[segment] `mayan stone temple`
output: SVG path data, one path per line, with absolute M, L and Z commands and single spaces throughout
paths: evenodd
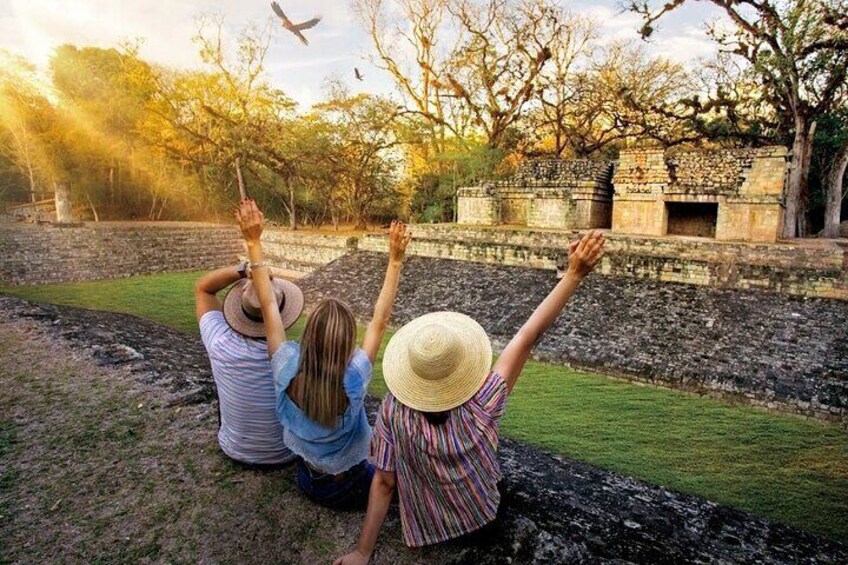
M 586 160 L 548 160 L 523 162 L 516 175 L 507 180 L 459 189 L 458 198 L 458 223 L 469 225 L 513 225 L 564 230 L 611 227 L 614 233 L 655 236 L 678 235 L 753 242 L 776 242 L 781 231 L 783 187 L 787 171 L 787 150 L 781 146 L 751 149 L 728 149 L 681 151 L 667 151 L 660 149 L 623 149 L 618 162 Z
M 613 181 L 615 193 L 612 217 L 613 232 L 647 235 L 687 235 L 727 240 L 776 242 L 781 231 L 783 214 L 782 205 L 784 181 L 787 171 L 787 150 L 781 146 L 752 149 L 731 149 L 688 151 L 668 154 L 661 149 L 626 150 L 621 153 Z
M 523 162 L 514 176 L 507 180 L 482 184 L 481 186 L 461 188 L 458 192 L 458 223 L 472 225 L 496 225 L 503 224 L 545 228 L 580 229 L 609 227 L 612 202 L 612 183 L 613 163 L 609 161 L 591 160 L 539 160 Z

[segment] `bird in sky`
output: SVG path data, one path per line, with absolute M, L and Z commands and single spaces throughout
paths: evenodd
M 312 28 L 321 21 L 321 17 L 317 16 L 307 21 L 297 24 L 292 23 L 285 14 L 277 2 L 272 2 L 271 5 L 273 11 L 282 20 L 282 26 L 299 38 L 304 45 L 309 45 L 309 43 L 305 36 L 301 32 L 304 30 Z
M 357 80 L 361 81 L 364 79 L 364 75 L 362 75 L 357 67 L 354 67 L 354 70 L 355 76 Z

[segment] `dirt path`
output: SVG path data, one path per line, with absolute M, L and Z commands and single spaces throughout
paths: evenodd
M 207 403 L 167 407 L 161 390 L 128 377 L 126 368 L 97 366 L 87 353 L 77 355 L 30 320 L 13 320 L 0 324 L 0 470 L 0 563 L 86 562 L 327 563 L 355 542 L 362 515 L 324 511 L 305 500 L 293 486 L 293 469 L 262 473 L 237 467 L 216 451 L 214 405 Z M 434 554 L 408 551 L 399 542 L 397 516 L 381 543 L 378 563 L 416 562 L 436 559 Z

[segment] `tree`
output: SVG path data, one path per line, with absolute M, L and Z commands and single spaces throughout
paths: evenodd
M 64 45 L 57 48 L 50 61 L 52 83 L 57 92 L 66 129 L 73 129 L 77 144 L 69 148 L 75 155 L 74 166 L 85 170 L 78 170 L 73 182 L 84 194 L 95 216 L 98 216 L 93 201 L 98 200 L 101 191 L 112 212 L 118 214 L 146 206 L 142 199 L 148 185 L 146 162 L 143 155 L 135 154 L 143 148 L 138 127 L 144 116 L 155 86 L 151 67 L 137 56 L 138 45 L 126 45 L 124 50 Z
M 848 109 L 842 109 L 819 117 L 811 168 L 811 208 L 824 208 L 822 237 L 838 238 L 842 208 L 841 204 L 846 195 L 844 185 L 846 165 L 848 167 Z
M 708 34 L 726 51 L 745 62 L 751 77 L 766 103 L 770 105 L 783 131 L 792 132 L 792 165 L 787 183 L 784 236 L 805 235 L 808 200 L 808 180 L 817 118 L 835 107 L 846 95 L 846 75 L 848 71 L 848 21 L 843 0 L 708 0 L 723 10 L 731 22 L 731 28 L 717 23 L 708 27 Z M 641 14 L 644 20 L 641 34 L 646 38 L 652 35 L 655 23 L 666 14 L 684 5 L 687 0 L 671 0 L 657 10 L 651 10 L 649 0 L 629 1 L 630 9 Z M 716 92 L 706 104 L 692 104 L 694 110 L 731 107 L 736 101 L 725 92 Z
M 563 31 L 564 24 L 560 19 L 560 11 L 546 0 L 457 0 L 448 4 L 448 10 L 454 17 L 460 33 L 460 43 L 451 60 L 445 75 L 453 94 L 464 103 L 472 117 L 474 125 L 482 130 L 490 148 L 501 148 L 509 129 L 523 117 L 523 110 L 538 90 L 540 73 L 552 55 L 550 47 Z
M 35 67 L 23 59 L 0 49 L 0 128 L 3 132 L 0 136 L 0 152 L 27 183 L 27 199 L 33 202 L 51 193 L 51 172 L 49 139 L 55 118 L 54 108 L 42 92 L 37 79 Z
M 447 84 L 446 70 L 457 49 L 457 35 L 447 11 L 447 0 L 355 0 L 354 7 L 371 38 L 376 54 L 373 60 L 375 65 L 391 74 L 410 114 L 420 117 L 425 134 L 423 139 L 428 150 L 428 158 L 444 153 L 449 136 L 464 139 L 467 119 Z
M 572 142 L 574 135 L 574 124 L 585 115 L 574 111 L 579 99 L 586 101 L 588 97 L 586 69 L 592 54 L 592 43 L 597 34 L 596 24 L 591 20 L 573 15 L 561 9 L 553 9 L 559 29 L 548 46 L 551 54 L 550 60 L 539 74 L 538 98 L 539 106 L 532 121 L 534 129 L 552 137 L 555 155 L 562 156 Z
M 366 229 L 367 222 L 379 201 L 393 195 L 396 184 L 397 159 L 399 155 L 392 152 L 404 142 L 395 133 L 395 124 L 398 114 L 397 106 L 388 99 L 366 94 L 352 95 L 339 81 L 331 81 L 328 85 L 328 101 L 315 106 L 315 110 L 323 114 L 328 121 L 333 124 L 333 141 L 337 149 L 328 159 L 338 173 L 344 201 L 357 229 Z
M 692 88 L 692 78 L 682 66 L 662 58 L 649 58 L 643 49 L 626 42 L 615 42 L 602 49 L 598 49 L 585 67 L 564 78 L 570 84 L 555 84 L 549 88 L 560 90 L 563 94 L 546 101 L 544 92 L 540 94 L 542 111 L 532 114 L 534 130 L 545 138 L 553 138 L 553 149 L 559 157 L 566 153 L 584 158 L 612 148 L 628 139 L 652 140 L 665 146 L 695 141 L 703 136 L 692 130 L 687 123 L 670 115 L 676 102 L 690 93 Z

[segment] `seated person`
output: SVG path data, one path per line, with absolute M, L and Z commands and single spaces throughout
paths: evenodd
M 338 299 L 330 298 L 321 301 L 309 315 L 300 344 L 286 340 L 284 324 L 274 302 L 268 269 L 264 264 L 260 240 L 264 219 L 253 201 L 244 201 L 236 214 L 247 244 L 253 275 L 263 314 L 277 397 L 277 415 L 285 430 L 285 442 L 299 456 L 297 484 L 310 499 L 329 508 L 365 508 L 375 468 L 367 460 L 372 432 L 364 409 L 364 399 L 372 374 L 372 367 L 388 324 L 397 291 L 405 251 L 411 237 L 402 223 L 393 221 L 390 231 L 390 252 L 385 280 L 360 349 L 355 348 L 356 321 L 349 307 Z
M 276 396 L 258 297 L 246 262 L 238 267 L 228 267 L 209 272 L 199 279 L 195 286 L 196 309 L 202 340 L 208 354 L 217 391 L 219 407 L 219 423 L 218 440 L 221 450 L 232 459 L 245 464 L 275 466 L 292 462 L 296 457 L 284 444 L 284 431 L 276 415 Z M 303 294 L 294 283 L 275 278 L 272 284 L 274 302 L 284 325 L 289 326 L 297 320 L 303 308 Z M 222 305 L 216 294 L 233 284 Z
M 356 550 L 335 561 L 336 565 L 364 564 L 369 561 L 393 494 L 397 489 L 404 542 L 412 548 L 457 538 L 481 528 L 495 519 L 500 500 L 497 484 L 501 477 L 497 455 L 500 421 L 504 413 L 506 401 L 535 345 L 555 320 L 584 277 L 589 274 L 603 255 L 604 238 L 599 232 L 592 232 L 570 247 L 568 272 L 539 306 L 507 346 L 492 369 L 492 349 L 488 336 L 480 325 L 466 315 L 452 312 L 437 312 L 419 317 L 398 330 L 387 346 L 383 362 L 384 376 L 390 393 L 384 399 L 373 436 L 371 451 L 377 470 L 372 485 L 364 526 Z

